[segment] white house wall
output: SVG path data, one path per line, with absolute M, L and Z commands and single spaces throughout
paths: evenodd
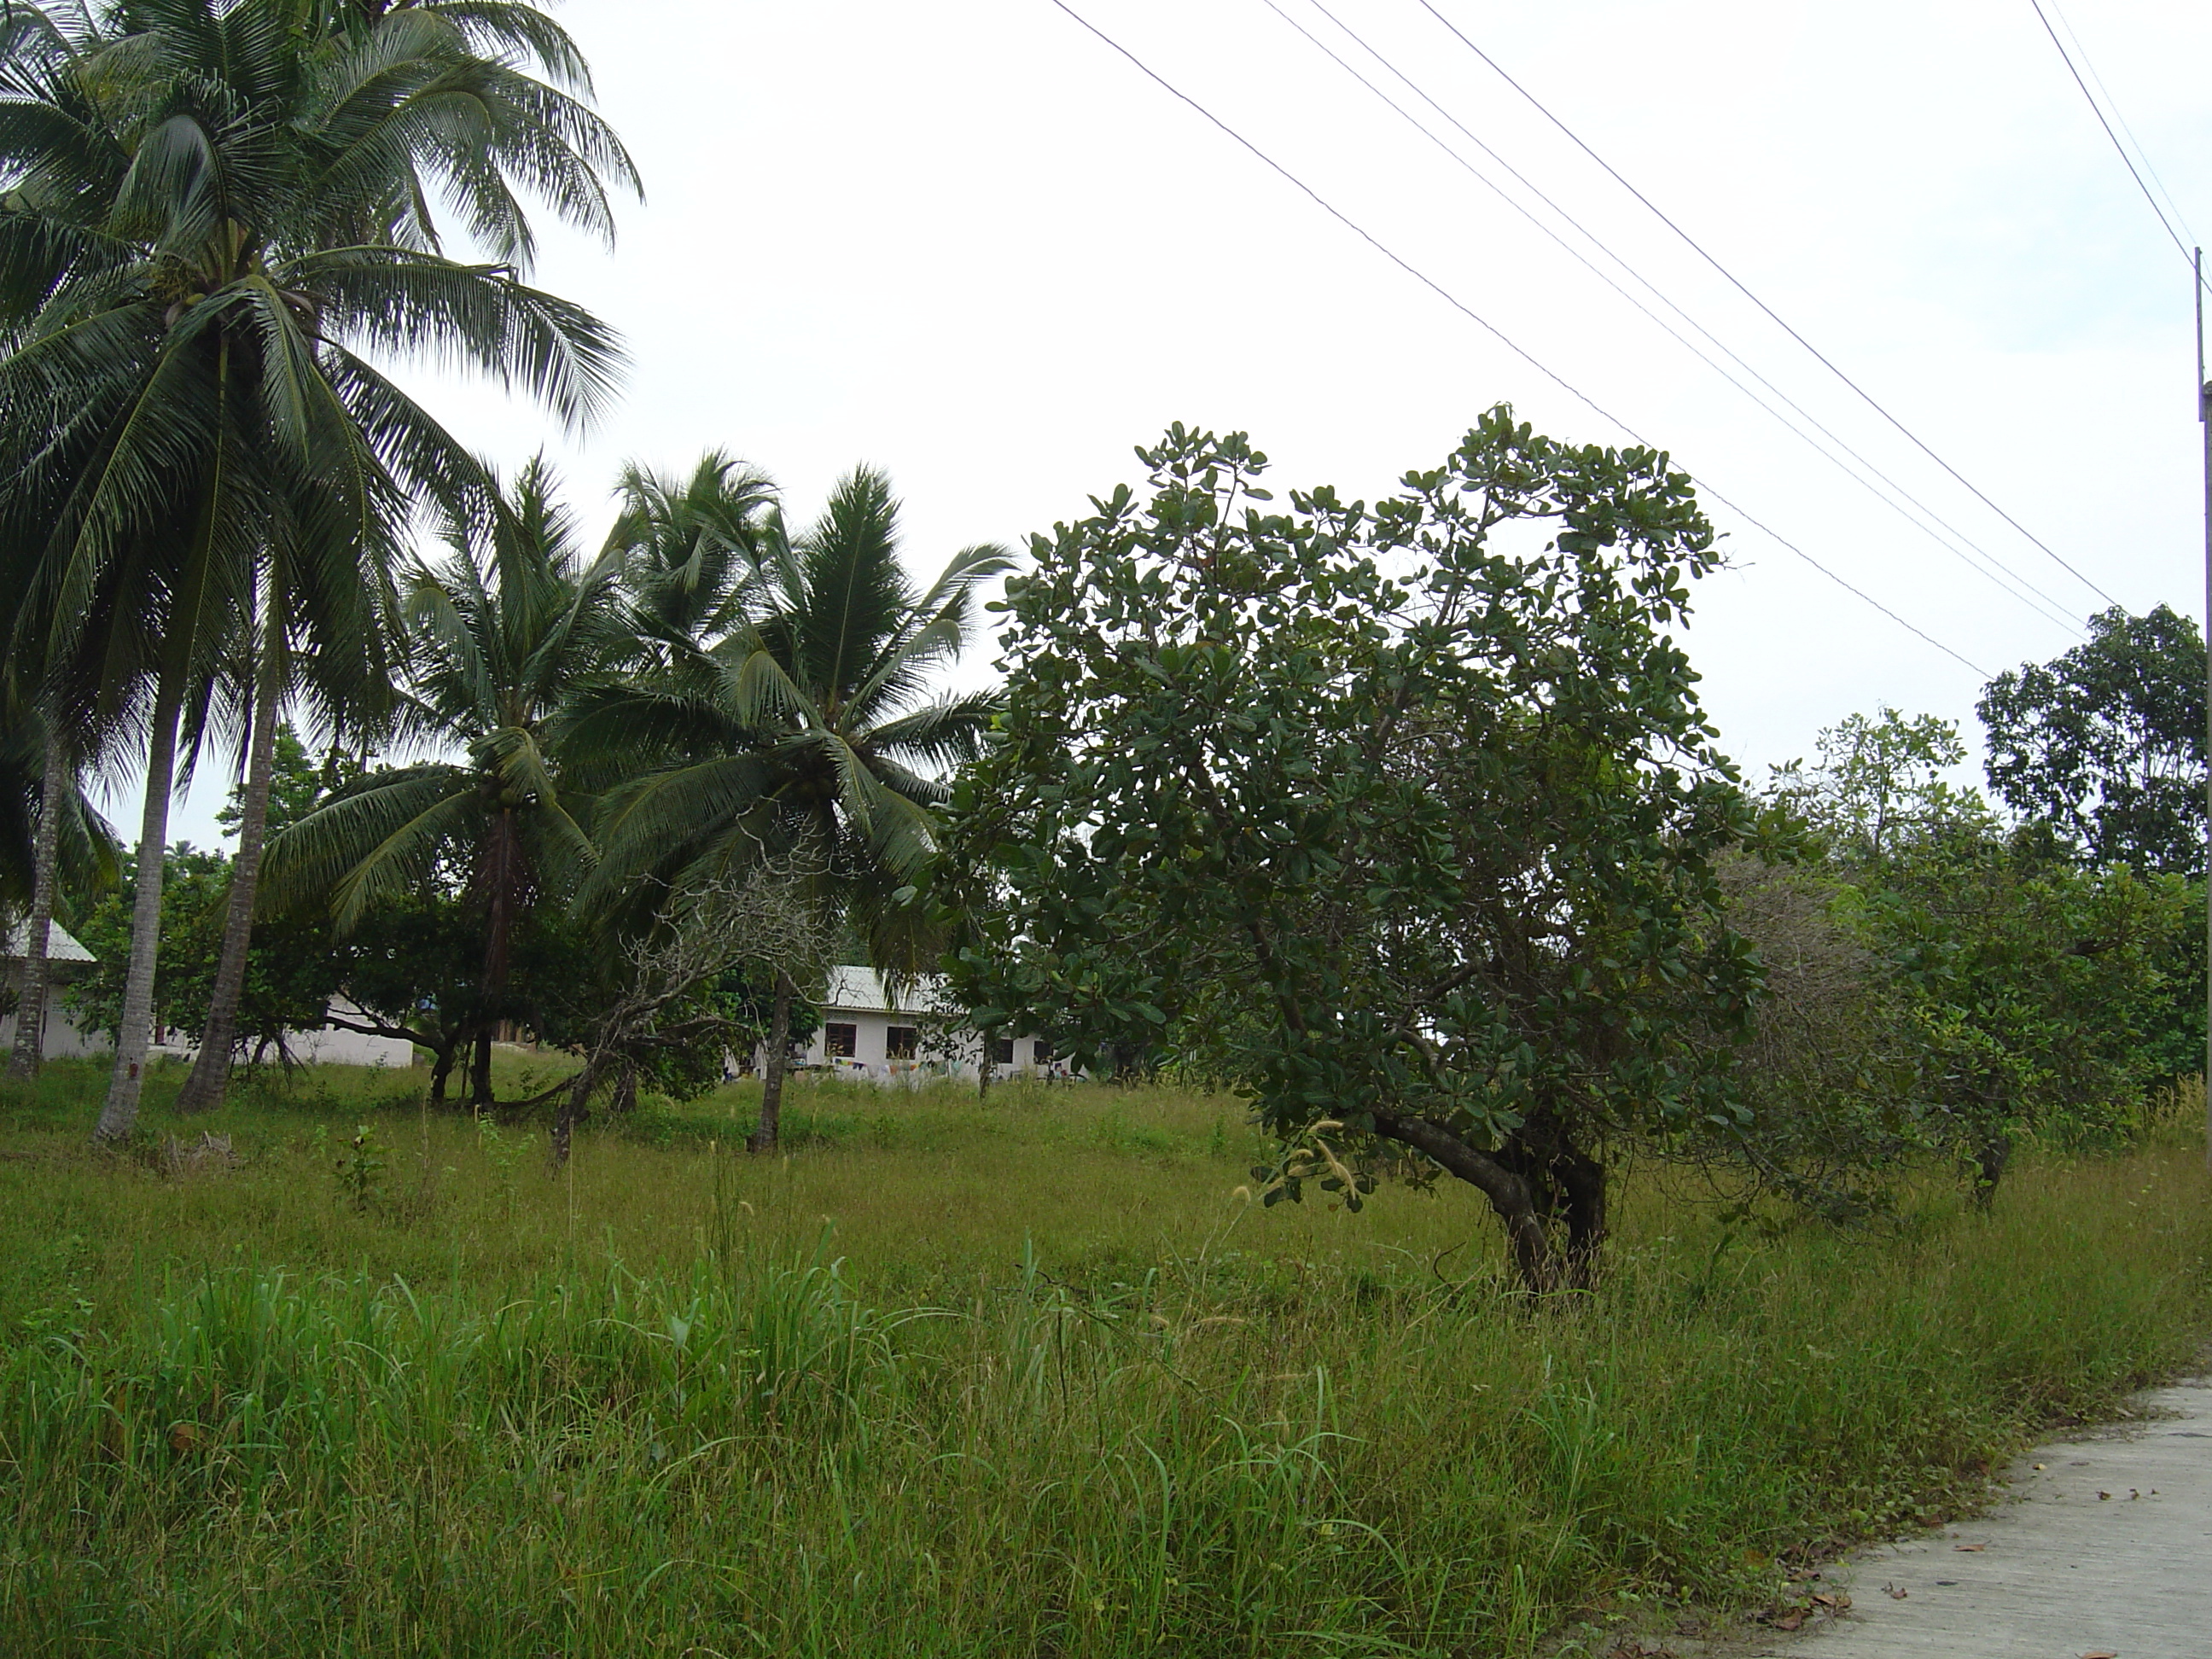
M 57 997 L 50 997 L 45 1022 L 42 1053 L 47 1058 L 79 1058 L 104 1057 L 112 1053 L 112 1045 L 106 1037 L 81 1031 Z M 12 1048 L 17 1029 L 17 1015 L 11 1013 L 0 1019 L 0 1050 Z
M 295 1060 L 305 1063 L 337 1064 L 390 1069 L 408 1067 L 414 1063 L 411 1042 L 325 1027 L 313 1031 L 288 1033 L 286 1042 Z M 105 1035 L 79 1030 L 58 997 L 48 1003 L 44 1052 L 48 1058 L 106 1058 L 112 1054 L 112 1041 Z M 156 1041 L 149 1046 L 153 1054 L 182 1059 L 196 1057 L 198 1047 L 183 1040 L 182 1034 L 170 1030 L 173 1041 Z M 338 1017 L 358 1020 L 364 1018 L 360 1009 L 348 1000 L 340 997 L 331 1001 L 329 1011 Z M 16 1018 L 12 1014 L 0 1020 L 0 1049 L 13 1044 Z
M 410 1067 L 414 1062 L 414 1045 L 407 1040 L 383 1037 L 326 1026 L 315 1031 L 288 1035 L 288 1042 L 296 1057 L 316 1063 L 339 1064 L 392 1069 Z M 343 997 L 331 1001 L 328 1011 L 331 1016 L 362 1022 L 368 1018 L 357 1006 Z
M 889 1053 L 889 1035 L 894 1025 L 927 1030 L 918 1016 L 876 1010 L 823 1008 L 823 1021 L 805 1050 L 805 1064 L 881 1082 L 922 1081 L 933 1077 L 952 1076 L 973 1079 L 976 1074 L 977 1042 L 972 1034 L 962 1034 L 951 1055 L 931 1048 L 926 1035 L 915 1060 L 894 1060 Z M 1042 1070 L 1036 1057 L 1037 1040 L 1025 1037 L 1013 1040 L 1013 1062 L 999 1061 L 994 1074 L 1002 1077 Z M 854 1027 L 854 1054 L 832 1059 L 828 1049 L 829 1028 L 833 1023 Z

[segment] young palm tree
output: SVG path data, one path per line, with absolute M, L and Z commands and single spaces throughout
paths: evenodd
M 977 587 L 1011 566 L 1005 550 L 987 544 L 963 550 L 927 591 L 915 591 L 898 562 L 897 504 L 884 474 L 863 467 L 840 482 L 818 521 L 794 537 L 777 514 L 767 514 L 756 543 L 760 577 L 733 631 L 647 681 L 586 699 L 568 739 L 580 752 L 651 756 L 655 769 L 609 793 L 598 820 L 602 862 L 583 896 L 586 905 L 615 905 L 662 882 L 726 878 L 765 854 L 812 871 L 817 903 L 858 939 L 874 966 L 897 977 L 918 970 L 932 948 L 911 890 L 933 848 L 933 811 L 948 795 L 942 769 L 972 755 L 999 707 L 995 693 L 947 694 L 937 682 L 970 640 Z M 761 1119 L 750 1144 L 762 1151 L 776 1144 L 790 1005 L 799 988 L 778 976 Z
M 329 902 L 341 929 L 352 927 L 377 900 L 409 892 L 441 866 L 463 868 L 484 915 L 482 1016 L 471 1079 L 472 1099 L 489 1103 L 491 1028 L 504 1013 L 514 934 L 542 889 L 573 891 L 596 858 L 577 815 L 583 805 L 564 792 L 551 743 L 558 718 L 580 690 L 611 680 L 633 649 L 610 556 L 586 566 L 547 467 L 533 462 L 501 501 L 489 534 L 455 526 L 449 556 L 411 573 L 403 600 L 411 651 L 404 726 L 421 742 L 464 752 L 463 762 L 434 761 L 374 775 L 270 840 L 266 872 L 273 898 Z
M 702 645 L 724 636 L 742 619 L 744 599 L 756 579 L 755 548 L 764 513 L 775 504 L 775 488 L 769 478 L 717 449 L 702 455 L 687 478 L 672 478 L 634 464 L 624 470 L 617 489 L 623 509 L 607 539 L 607 549 L 619 558 L 622 583 L 634 606 L 641 671 L 659 671 Z
M 574 48 L 533 8 L 492 0 L 114 0 L 87 6 L 55 3 L 0 19 L 0 315 L 15 324 L 17 348 L 0 368 L 0 535 L 44 544 L 16 635 L 47 664 L 49 684 L 89 721 L 143 725 L 148 760 L 131 961 L 102 1137 L 130 1132 L 149 1030 L 164 841 L 181 726 L 198 730 L 222 664 L 244 639 L 270 640 L 257 608 L 276 605 L 314 648 L 358 646 L 360 603 L 416 500 L 458 503 L 483 481 L 472 460 L 363 353 L 428 351 L 520 384 L 577 422 L 604 402 L 617 356 L 611 337 L 587 314 L 520 281 L 531 237 L 516 179 L 569 222 L 603 231 L 610 222 L 603 179 L 635 183 L 628 159 L 602 124 L 556 82 L 579 82 Z M 433 198 L 501 263 L 465 265 L 440 252 Z

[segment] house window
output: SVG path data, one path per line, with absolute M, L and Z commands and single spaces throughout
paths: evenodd
M 919 1028 L 891 1024 L 886 1030 L 886 1057 L 892 1060 L 911 1060 L 915 1057 L 918 1048 Z
M 826 1054 L 830 1059 L 853 1059 L 857 1054 L 857 1025 L 850 1023 L 830 1022 L 823 1026 Z
M 1055 1057 L 1053 1045 L 1048 1039 L 1038 1038 L 1034 1041 L 1034 1063 L 1040 1066 L 1050 1064 Z
M 993 1061 L 994 1065 L 1011 1066 L 1014 1059 L 1014 1041 L 1010 1038 L 994 1039 L 992 1046 L 993 1053 Z

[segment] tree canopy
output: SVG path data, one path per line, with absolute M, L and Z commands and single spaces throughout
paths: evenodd
M 1008 583 L 1006 714 L 959 794 L 948 882 L 974 915 L 956 978 L 984 1022 L 1030 1019 L 1094 1065 L 1119 1048 L 1159 1044 L 1246 1094 L 1292 1151 L 1268 1181 L 1293 1198 L 1310 1177 L 1355 1205 L 1379 1164 L 1468 1179 L 1490 1200 L 1532 1288 L 1582 1276 L 1605 1231 L 1605 1156 L 1615 1141 L 1735 1121 L 1728 1039 L 1759 992 L 1757 968 L 1725 923 L 1713 860 L 1753 831 L 1751 811 L 1705 719 L 1675 632 L 1687 618 L 1686 581 L 1715 564 L 1714 532 L 1663 454 L 1559 444 L 1496 409 L 1451 455 L 1370 507 L 1316 488 L 1274 509 L 1249 442 L 1177 428 L 1142 456 L 1150 493 L 1118 487 L 1087 517 L 1032 540 L 1033 571 Z
M 2206 852 L 2206 650 L 2197 623 L 2161 605 L 2140 617 L 2115 607 L 2091 618 L 2089 640 L 2045 665 L 2031 665 L 2000 675 L 1989 684 L 1977 707 L 1989 734 L 1988 778 L 1993 792 L 2023 818 L 2048 826 L 2060 843 L 2093 862 L 2124 861 L 2142 871 L 2203 874 Z

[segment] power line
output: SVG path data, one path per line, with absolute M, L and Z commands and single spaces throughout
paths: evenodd
M 2081 635 L 2084 629 L 2057 599 L 1947 521 L 1827 428 L 1698 322 L 1528 179 L 1320 0 L 1307 3 L 1593 246 L 1630 278 L 1832 444 L 1940 529 L 1933 527 L 1804 430 L 1650 308 L 1282 8 L 1278 0 L 1260 0 L 1268 9 L 1542 234 L 1744 396 L 1832 465 L 1967 567 L 2042 617 Z
M 2192 258 L 2191 250 L 2174 226 L 2112 126 L 2058 34 L 2039 0 L 2029 0 L 2039 21 L 2107 137 L 2179 253 L 2185 260 Z
M 1138 56 L 1063 0 L 1049 2 L 1152 82 L 1240 146 L 1390 262 L 1478 325 L 1538 372 L 1647 449 L 1658 449 L 1626 422 L 1546 365 L 1504 332 L 1329 202 L 1296 174 L 1191 95 L 1168 81 Z M 1986 680 L 1989 672 L 1898 614 L 1704 482 L 1692 478 L 1703 491 L 1821 574 L 1928 644 Z
M 2045 6 L 2072 42 L 2074 55 L 2094 84 L 2123 135 L 2126 137 L 2184 235 L 2193 244 L 2197 239 L 2171 190 L 2165 185 L 2145 146 L 2129 124 L 2118 101 L 2098 72 L 2077 30 L 2054 0 L 2045 0 Z
M 1626 179 L 1427 0 L 1418 0 L 1423 9 L 1477 57 L 1759 310 L 1945 471 L 2054 562 L 2110 604 L 2119 602 L 2021 523 L 1943 458 L 1742 283 L 1729 269 Z

